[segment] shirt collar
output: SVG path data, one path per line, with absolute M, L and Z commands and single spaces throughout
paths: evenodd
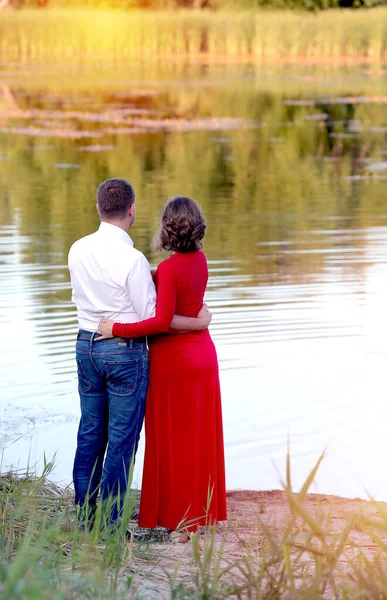
M 98 231 L 104 234 L 104 235 L 108 235 L 113 237 L 120 238 L 131 246 L 135 246 L 131 238 L 128 233 L 119 227 L 115 225 L 105 222 L 101 222 L 100 226 Z

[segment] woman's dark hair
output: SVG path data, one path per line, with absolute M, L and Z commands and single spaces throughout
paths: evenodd
M 133 187 L 128 181 L 118 178 L 113 178 L 107 180 L 100 184 L 97 190 L 97 202 L 101 217 L 108 219 L 121 219 L 125 217 L 129 208 L 135 202 L 135 193 Z
M 157 251 L 164 250 L 185 253 L 197 251 L 202 248 L 202 240 L 206 231 L 206 222 L 200 206 L 193 200 L 187 197 L 181 196 L 176 196 L 167 202 L 162 212 L 160 226 L 157 236 L 156 235 L 154 246 Z

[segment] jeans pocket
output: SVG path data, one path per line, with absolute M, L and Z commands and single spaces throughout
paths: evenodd
M 130 395 L 135 392 L 138 384 L 139 374 L 139 358 L 130 358 L 130 359 L 118 361 L 117 360 L 111 361 L 103 360 L 104 368 L 105 366 L 107 388 L 119 395 Z
M 91 390 L 92 384 L 88 376 L 85 368 L 83 364 L 81 359 L 77 358 L 76 360 L 77 364 L 79 391 L 82 393 L 86 393 Z

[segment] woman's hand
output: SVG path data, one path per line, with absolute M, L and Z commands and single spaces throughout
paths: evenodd
M 198 320 L 199 318 L 202 326 L 202 329 L 206 329 L 210 325 L 212 318 L 212 314 L 208 309 L 207 304 L 203 304 L 203 305 L 197 316 Z
M 98 327 L 97 331 L 100 335 L 100 337 L 96 338 L 95 337 L 95 341 L 99 341 L 110 338 L 114 337 L 112 331 L 114 323 L 114 321 L 105 318 L 101 318 Z

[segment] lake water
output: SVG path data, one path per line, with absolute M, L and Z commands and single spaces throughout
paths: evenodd
M 327 451 L 313 490 L 347 496 L 374 496 L 387 501 L 387 479 L 385 472 L 387 411 L 385 373 L 387 354 L 387 121 L 386 72 L 290 68 L 273 72 L 247 66 L 234 67 L 129 65 L 116 76 L 110 72 L 49 70 L 29 73 L 11 67 L 0 72 L 0 325 L 2 344 L 0 348 L 0 445 L 3 449 L 2 468 L 41 468 L 43 457 L 57 457 L 52 479 L 70 483 L 79 409 L 73 347 L 77 328 L 75 309 L 70 300 L 67 253 L 72 242 L 99 227 L 93 200 L 98 183 L 111 176 L 125 177 L 134 184 L 137 194 L 137 221 L 130 234 L 154 267 L 163 257 L 151 250 L 163 202 L 177 193 L 193 196 L 202 206 L 209 226 L 204 245 L 211 270 L 206 300 L 214 316 L 210 330 L 217 347 L 221 372 L 228 488 L 277 489 L 284 474 L 288 443 L 290 448 L 294 486 L 299 487 L 323 450 Z M 143 438 L 134 475 L 140 481 Z

